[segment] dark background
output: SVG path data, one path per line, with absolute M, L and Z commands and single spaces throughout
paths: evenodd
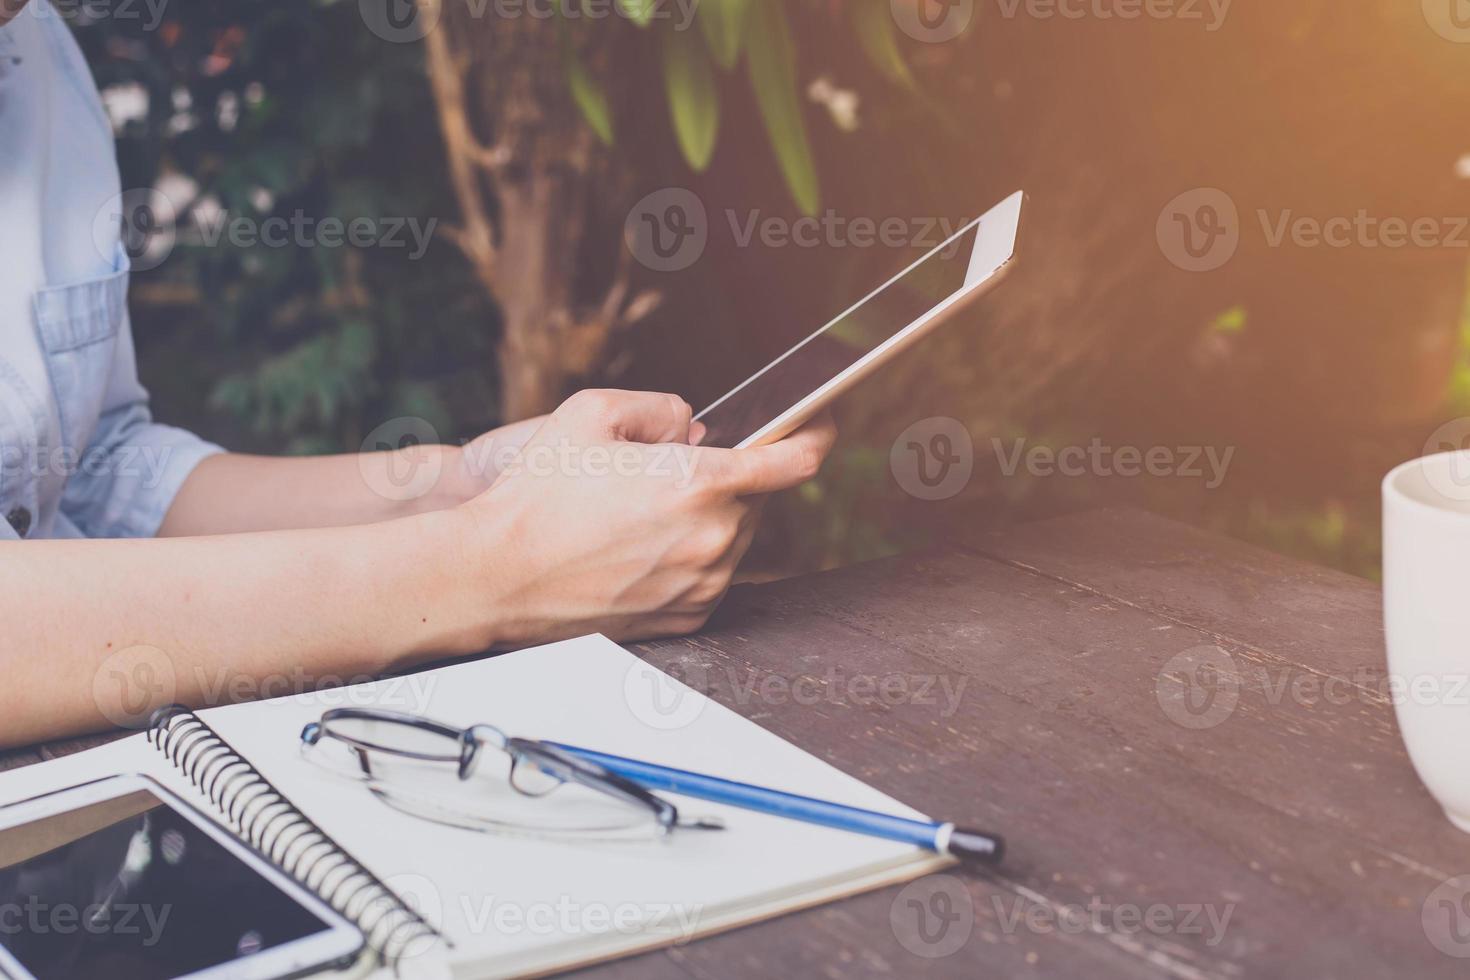
M 1470 211 L 1460 160 L 1469 153 L 1470 48 L 1432 28 L 1434 2 L 1234 2 L 1218 31 L 1198 20 L 1101 18 L 1090 1 L 1079 19 L 1006 14 L 1001 0 L 979 0 L 964 35 L 926 44 L 894 28 L 886 3 L 757 1 L 788 22 L 795 49 L 788 95 L 809 140 L 821 215 L 965 221 L 1019 187 L 1030 193 L 1020 264 L 1008 283 L 843 404 L 839 449 L 819 481 L 775 505 L 750 567 L 759 575 L 821 567 L 974 533 L 995 522 L 1126 501 L 1365 575 L 1378 573 L 1378 480 L 1393 463 L 1440 447 L 1432 437 L 1443 423 L 1470 413 L 1470 231 L 1438 247 L 1272 247 L 1258 216 L 1435 218 L 1448 235 Z M 738 245 L 724 212 L 797 219 L 800 176 L 772 147 L 792 146 L 760 113 L 762 85 L 750 52 L 774 40 L 748 17 L 740 64 L 713 72 L 719 138 L 702 173 L 682 154 L 668 106 L 683 96 L 661 57 L 667 23 L 507 21 L 451 4 L 437 28 L 467 65 L 471 121 L 488 145 L 525 111 L 550 135 L 499 172 L 476 176 L 507 253 L 523 246 L 526 226 L 570 237 L 560 278 L 593 295 L 620 269 L 622 223 L 635 200 L 667 186 L 691 188 L 707 208 L 709 244 L 692 267 L 667 274 L 631 264 L 630 295 L 656 293 L 661 303 L 577 364 L 558 340 L 542 358 L 568 358 L 555 390 L 593 384 L 676 390 L 700 407 L 911 260 L 914 248 Z M 134 330 L 157 415 L 239 449 L 279 452 L 354 451 L 377 425 L 401 415 L 427 419 L 447 442 L 471 437 L 527 403 L 506 393 L 507 321 L 521 283 L 490 286 L 446 233 L 414 262 L 399 248 L 201 246 L 182 232 L 162 265 L 133 277 Z M 236 215 L 406 216 L 463 224 L 423 41 L 389 44 L 367 29 L 361 3 L 169 3 L 159 24 L 77 11 L 70 15 L 104 92 L 115 106 L 124 188 L 166 188 L 191 206 L 207 196 Z M 1234 449 L 1225 482 L 1211 490 L 1198 478 L 1003 474 L 995 447 L 1088 445 L 1096 436 L 1109 446 Z M 958 418 L 974 440 L 974 477 L 957 497 L 934 503 L 907 495 L 889 467 L 894 438 L 918 420 Z M 1220 188 L 1238 206 L 1240 249 L 1221 269 L 1196 274 L 1173 265 L 1155 230 L 1163 208 L 1181 192 Z M 516 226 L 499 200 L 541 172 L 578 183 L 573 205 Z M 585 135 L 597 112 L 578 106 L 579 85 L 606 100 L 612 145 Z M 811 93 L 855 96 L 855 128 Z

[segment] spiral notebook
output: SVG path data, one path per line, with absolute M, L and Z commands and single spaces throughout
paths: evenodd
M 491 723 L 515 735 L 553 739 L 901 815 L 921 815 L 647 665 L 603 636 L 587 637 L 356 686 L 165 716 L 154 729 L 86 752 L 0 774 L 0 804 L 116 773 L 144 772 L 194 802 L 359 924 L 389 977 L 394 969 L 475 977 L 540 975 L 673 944 L 920 875 L 950 863 L 950 859 L 904 845 L 674 796 L 691 811 L 723 818 L 724 832 L 679 832 L 659 843 L 584 843 L 487 835 L 419 820 L 379 802 L 360 784 L 332 778 L 300 756 L 299 732 L 329 707 L 376 705 L 424 714 L 454 724 Z

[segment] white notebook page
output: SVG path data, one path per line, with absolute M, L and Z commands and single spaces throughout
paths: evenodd
M 200 715 L 300 809 L 454 940 L 447 955 L 456 976 L 516 975 L 566 967 L 675 942 L 892 881 L 905 880 L 949 862 L 913 847 L 671 795 L 684 814 L 718 814 L 729 827 L 723 832 L 678 831 L 666 842 L 581 843 L 497 836 L 439 826 L 393 810 L 352 781 L 335 778 L 299 756 L 299 732 L 326 708 L 371 705 L 417 712 L 455 725 L 490 723 L 513 735 L 550 739 L 900 815 L 921 815 L 653 669 L 602 636 L 587 637 L 359 686 L 208 710 Z M 114 771 L 146 771 L 189 798 L 198 798 L 153 748 L 136 737 L 90 752 L 0 776 L 0 800 L 12 800 Z

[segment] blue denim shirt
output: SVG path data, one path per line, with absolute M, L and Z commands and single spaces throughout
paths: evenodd
M 127 304 L 128 256 L 120 244 L 119 185 L 111 128 L 88 69 L 62 17 L 44 0 L 32 0 L 15 20 L 0 29 L 0 539 L 56 537 L 134 537 L 154 535 L 181 484 L 201 459 L 221 450 L 189 433 L 151 421 L 146 390 L 138 382 Z

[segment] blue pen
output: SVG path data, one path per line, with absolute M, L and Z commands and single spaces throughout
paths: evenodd
M 555 742 L 548 743 L 556 748 L 599 765 L 650 790 L 661 790 L 709 801 L 833 828 L 907 843 L 974 863 L 999 864 L 1005 847 L 1001 838 L 981 832 L 957 828 L 953 823 L 936 823 L 885 814 L 613 755 Z

